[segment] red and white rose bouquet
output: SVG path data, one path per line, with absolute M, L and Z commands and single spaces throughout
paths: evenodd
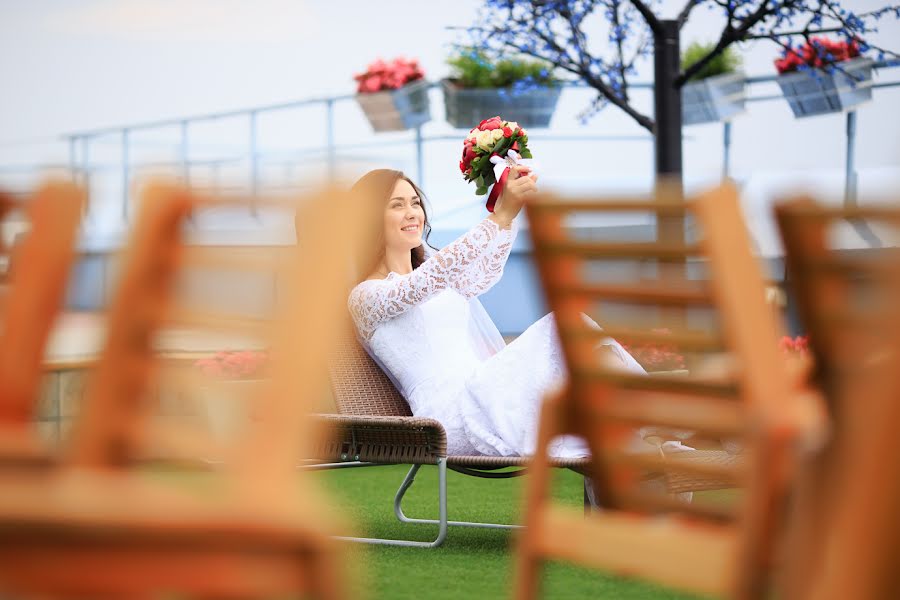
M 531 159 L 532 155 L 527 145 L 528 139 L 527 132 L 515 122 L 503 120 L 499 115 L 485 120 L 469 132 L 465 140 L 459 167 L 466 181 L 476 183 L 476 195 L 488 194 L 488 187 L 493 186 L 486 205 L 488 211 L 493 212 L 494 206 L 501 193 L 511 167 L 518 165 L 529 165 L 528 161 L 522 159 Z

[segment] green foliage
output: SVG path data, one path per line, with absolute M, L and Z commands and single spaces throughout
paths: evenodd
M 741 65 L 741 58 L 732 46 L 728 46 L 724 51 L 715 57 L 700 69 L 690 80 L 695 81 L 718 75 L 736 72 Z M 710 53 L 715 47 L 715 43 L 702 44 L 697 42 L 692 42 L 682 54 L 681 63 L 681 69 L 684 71 Z
M 559 80 L 552 75 L 553 66 L 544 61 L 519 58 L 505 58 L 493 61 L 482 52 L 465 47 L 458 55 L 450 58 L 447 62 L 453 69 L 451 76 L 460 86 L 467 88 L 503 88 L 510 87 L 517 82 L 527 81 L 539 86 L 552 87 L 559 84 Z

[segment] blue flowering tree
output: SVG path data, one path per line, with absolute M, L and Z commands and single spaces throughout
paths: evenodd
M 475 26 L 465 28 L 470 43 L 479 51 L 495 56 L 518 54 L 547 60 L 558 71 L 567 73 L 596 91 L 596 97 L 584 115 L 585 119 L 609 104 L 618 107 L 656 136 L 656 174 L 680 177 L 682 170 L 682 132 L 680 88 L 696 73 L 732 44 L 754 40 L 771 40 L 788 52 L 795 43 L 810 42 L 811 35 L 830 33 L 859 43 L 861 48 L 877 53 L 879 59 L 897 57 L 895 53 L 866 43 L 866 35 L 874 31 L 880 18 L 900 18 L 900 4 L 857 14 L 839 0 L 687 0 L 679 12 L 670 17 L 662 16 L 661 0 L 486 0 Z M 702 7 L 720 12 L 721 26 L 717 40 L 708 53 L 683 71 L 680 64 L 680 31 L 693 13 Z M 639 61 L 654 59 L 654 115 L 643 114 L 632 102 L 629 79 L 636 74 Z M 834 61 L 823 55 L 824 62 L 834 69 Z

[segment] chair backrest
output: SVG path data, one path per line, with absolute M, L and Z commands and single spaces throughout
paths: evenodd
M 826 448 L 804 464 L 794 503 L 785 584 L 787 598 L 886 598 L 900 595 L 900 581 L 896 574 L 896 557 L 900 547 L 900 450 L 896 434 L 900 416 L 900 213 L 898 206 L 827 208 L 806 197 L 777 205 L 776 214 L 784 245 L 787 274 L 814 360 L 814 376 L 827 403 L 832 423 Z M 888 247 L 864 250 L 840 250 L 841 230 L 853 226 L 879 232 Z
M 331 386 L 336 408 L 339 414 L 350 415 L 393 416 L 412 416 L 409 405 L 387 376 L 362 347 L 353 332 L 351 326 L 340 332 L 336 349 L 329 363 Z
M 564 355 L 570 376 L 568 391 L 561 400 L 563 431 L 585 437 L 593 454 L 589 469 L 602 510 L 597 518 L 602 526 L 632 539 L 628 550 L 614 556 L 588 544 L 563 556 L 633 573 L 667 584 L 707 593 L 753 596 L 763 587 L 776 527 L 778 505 L 784 498 L 795 447 L 815 439 L 816 430 L 801 439 L 816 411 L 794 407 L 794 386 L 779 353 L 780 325 L 765 299 L 765 284 L 740 214 L 736 191 L 727 185 L 689 202 L 665 189 L 652 202 L 623 199 L 574 201 L 547 196 L 527 205 L 536 261 L 550 308 L 556 313 Z M 632 450 L 636 427 L 659 427 L 662 436 L 674 437 L 672 430 L 688 430 L 699 437 L 737 439 L 744 448 L 742 465 L 698 465 Z M 663 472 L 685 469 L 729 480 L 745 490 L 742 503 L 729 507 L 698 501 L 682 503 L 643 483 L 647 469 Z M 597 346 L 608 335 L 636 351 L 641 344 L 662 345 L 686 355 L 690 374 L 649 376 L 623 370 L 614 359 L 598 357 Z M 656 239 L 617 241 L 586 240 L 577 224 L 604 222 L 635 214 L 648 215 L 656 224 Z M 660 513 L 670 514 L 665 536 L 653 534 Z M 698 240 L 686 239 L 689 222 L 699 227 Z M 644 552 L 645 560 L 627 561 Z M 595 317 L 603 329 L 583 317 Z
M 19 244 L 12 248 L 5 282 L 8 288 L 2 301 L 0 349 L 0 425 L 15 428 L 30 427 L 36 408 L 46 344 L 56 317 L 63 307 L 70 272 L 75 260 L 77 235 L 86 199 L 83 189 L 68 182 L 52 182 L 41 186 L 20 205 L 26 213 L 30 229 Z M 12 212 L 17 203 L 11 196 L 0 198 L 0 218 Z
M 144 454 L 153 388 L 163 368 L 153 340 L 172 319 L 214 330 L 251 329 L 259 325 L 242 317 L 177 307 L 179 277 L 187 265 L 234 267 L 229 254 L 186 245 L 185 226 L 189 216 L 205 208 L 246 206 L 239 198 L 210 198 L 177 185 L 153 184 L 144 193 L 109 314 L 107 342 L 87 389 L 64 460 L 33 478 L 3 472 L 4 498 L 2 549 L 8 557 L 22 537 L 34 531 L 23 560 L 3 569 L 4 585 L 12 571 L 18 591 L 40 595 L 60 595 L 137 597 L 161 590 L 199 596 L 265 597 L 309 592 L 334 599 L 342 587 L 333 534 L 346 530 L 307 472 L 296 467 L 318 434 L 310 414 L 327 376 L 325 357 L 333 350 L 334 332 L 344 327 L 343 270 L 356 243 L 365 244 L 363 224 L 377 217 L 352 204 L 344 192 L 326 191 L 301 201 L 303 247 L 291 247 L 275 259 L 280 292 L 272 311 L 270 375 L 255 399 L 255 414 L 236 441 L 212 494 L 195 494 L 181 482 L 150 480 L 132 467 Z M 350 240 L 333 247 L 333 222 L 339 222 Z M 250 256 L 239 267 L 253 271 L 271 266 Z M 30 569 L 15 568 L 31 559 Z

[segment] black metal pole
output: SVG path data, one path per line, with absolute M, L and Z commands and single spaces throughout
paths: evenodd
M 656 129 L 655 133 L 656 193 L 657 199 L 662 202 L 678 201 L 683 194 L 682 173 L 682 122 L 681 89 L 674 84 L 680 72 L 680 35 L 678 23 L 674 20 L 660 20 L 660 26 L 654 33 L 654 64 L 655 68 L 654 95 Z M 660 216 L 657 222 L 657 239 L 668 244 L 679 245 L 685 242 L 685 218 L 681 216 L 664 217 Z M 680 280 L 687 276 L 687 264 L 683 261 L 659 264 L 660 276 Z M 686 318 L 685 311 L 678 309 L 665 311 L 664 319 L 669 326 L 681 326 Z
M 682 112 L 680 88 L 676 87 L 675 81 L 680 72 L 680 59 L 679 28 L 676 20 L 661 20 L 659 30 L 654 34 L 655 66 L 654 95 L 655 104 L 656 136 L 655 152 L 657 180 L 663 177 L 680 180 L 682 173 Z

